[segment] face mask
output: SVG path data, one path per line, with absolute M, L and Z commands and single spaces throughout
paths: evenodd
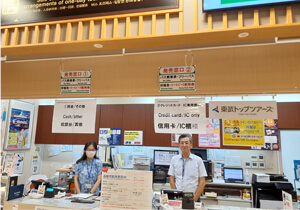
M 86 151 L 86 154 L 88 158 L 93 158 L 95 156 L 96 152 L 97 151 Z

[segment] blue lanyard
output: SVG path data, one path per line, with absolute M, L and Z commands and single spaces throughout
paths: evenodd
M 184 176 L 185 166 L 185 162 L 186 162 L 183 158 L 183 165 L 182 169 L 183 167 L 182 172 L 182 179 Z
M 88 169 L 89 174 L 88 172 L 88 178 L 91 178 L 91 175 L 93 167 L 92 162 L 93 164 L 93 158 L 90 162 L 89 164 L 87 161 L 88 165 L 87 169 L 91 168 L 90 169 L 89 171 Z M 89 166 L 90 164 L 90 168 Z

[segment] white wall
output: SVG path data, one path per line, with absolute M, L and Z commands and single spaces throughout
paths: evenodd
M 280 132 L 281 146 L 282 152 L 283 172 L 286 176 L 290 182 L 294 184 L 295 175 L 294 172 L 294 165 L 293 160 L 300 160 L 300 131 L 298 130 L 282 130 Z

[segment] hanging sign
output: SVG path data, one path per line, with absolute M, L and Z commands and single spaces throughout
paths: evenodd
M 277 112 L 277 105 L 276 101 L 252 101 L 230 102 L 223 102 L 225 101 L 216 102 L 212 101 L 214 102 L 209 102 L 209 118 L 226 119 L 278 119 Z
M 264 138 L 264 121 L 259 119 L 252 120 L 230 119 L 223 119 L 223 145 L 240 146 L 263 146 L 265 145 Z
M 152 11 L 178 8 L 179 4 L 179 0 L 2 0 L 1 8 L 2 12 L 1 15 L 1 25 L 15 24 L 48 21 L 77 18 L 106 16 L 114 14 L 120 14 L 137 12 Z
M 53 116 L 52 129 L 52 133 L 95 133 L 96 108 L 96 100 L 94 99 L 92 100 L 56 100 L 55 103 Z
M 205 99 L 155 99 L 154 120 L 155 133 L 183 133 L 202 134 L 206 134 L 206 116 Z
M 196 67 L 197 66 L 194 65 L 190 66 L 182 66 L 164 67 L 160 67 L 159 70 L 159 90 L 160 92 L 181 91 L 195 91 L 196 89 Z
M 60 93 L 63 94 L 90 94 L 91 92 L 91 70 L 87 70 L 85 71 L 63 71 L 61 72 L 60 89 Z

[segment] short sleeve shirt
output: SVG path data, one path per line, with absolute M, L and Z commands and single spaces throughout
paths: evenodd
M 79 186 L 81 193 L 89 193 L 92 188 L 96 182 L 97 180 L 98 175 L 102 174 L 101 173 L 101 169 L 103 166 L 102 162 L 99 159 L 95 158 L 89 162 L 86 160 L 81 161 L 75 165 L 74 172 L 78 175 L 79 179 Z M 100 189 L 100 185 L 95 192 L 95 194 L 98 194 Z
M 191 192 L 195 193 L 199 184 L 199 177 L 203 177 L 207 176 L 207 173 L 203 162 L 201 158 L 193 154 L 190 154 L 190 155 L 185 161 L 182 157 L 182 155 L 177 155 L 172 158 L 168 174 L 175 177 L 175 183 L 176 189 L 179 189 L 184 191 L 185 192 Z

